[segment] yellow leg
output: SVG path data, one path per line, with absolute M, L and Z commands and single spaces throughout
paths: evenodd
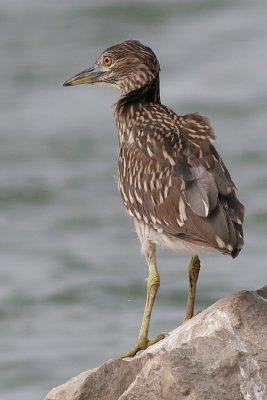
M 159 274 L 157 270 L 156 264 L 155 245 L 151 243 L 150 250 L 146 255 L 148 263 L 149 271 L 149 275 L 147 283 L 147 295 L 145 307 L 142 321 L 138 338 L 137 343 L 126 353 L 122 355 L 122 358 L 129 357 L 133 357 L 139 350 L 143 350 L 155 343 L 164 338 L 164 334 L 159 335 L 151 340 L 148 340 L 148 334 L 150 322 L 153 306 L 160 284 L 160 278 Z
M 189 279 L 188 298 L 187 302 L 186 313 L 184 318 L 184 322 L 185 321 L 193 317 L 194 313 L 194 309 L 196 290 L 198 277 L 200 269 L 200 261 L 198 256 L 193 256 L 189 265 L 188 269 Z

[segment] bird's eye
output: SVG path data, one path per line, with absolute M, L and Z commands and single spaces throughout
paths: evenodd
M 107 66 L 111 66 L 111 65 L 113 62 L 112 58 L 108 56 L 105 56 L 103 60 L 103 63 Z

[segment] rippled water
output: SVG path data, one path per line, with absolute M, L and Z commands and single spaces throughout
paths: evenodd
M 7 400 L 33 400 L 42 397 L 52 386 L 127 350 L 136 338 L 145 298 L 146 267 L 130 220 L 123 209 L 116 186 L 117 140 L 112 106 L 119 95 L 116 91 L 84 86 L 66 89 L 62 87 L 63 81 L 82 69 L 91 65 L 102 50 L 110 45 L 128 38 L 136 38 L 152 47 L 161 61 L 162 100 L 181 114 L 197 111 L 209 116 L 217 134 L 217 146 L 239 189 L 239 197 L 246 204 L 245 248 L 237 259 L 218 255 L 203 258 L 196 309 L 201 310 L 219 298 L 241 289 L 255 289 L 266 284 L 267 164 L 266 109 L 267 55 L 266 51 L 267 29 L 266 21 L 267 3 L 262 1 L 155 1 L 139 2 L 78 0 L 74 2 L 21 0 L 2 1 L 0 5 L 1 88 L 0 97 L 1 128 L 0 165 L 0 344 L 0 398 Z M 187 257 L 161 250 L 158 255 L 162 282 L 153 317 L 151 334 L 174 329 L 182 318 L 186 300 L 186 273 Z

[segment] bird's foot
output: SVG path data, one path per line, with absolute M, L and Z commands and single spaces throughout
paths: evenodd
M 182 324 L 183 324 L 192 318 L 193 318 L 193 314 L 192 316 L 188 316 L 186 315 L 183 319 Z
M 121 358 L 134 357 L 138 351 L 144 350 L 148 348 L 150 346 L 158 342 L 166 337 L 166 333 L 162 333 L 160 334 L 152 339 L 152 340 L 143 339 L 139 339 L 137 343 L 127 352 L 121 356 L 119 357 Z

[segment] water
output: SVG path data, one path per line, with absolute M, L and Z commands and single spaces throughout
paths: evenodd
M 63 81 L 93 63 L 101 51 L 108 46 L 128 38 L 136 38 L 151 46 L 161 61 L 162 100 L 181 114 L 198 111 L 209 116 L 217 134 L 217 146 L 239 189 L 239 197 L 246 204 L 245 248 L 237 259 L 218 255 L 203 258 L 196 309 L 201 310 L 220 298 L 240 289 L 255 289 L 266 284 L 267 184 L 266 128 L 267 124 L 266 104 L 267 58 L 266 48 L 267 32 L 266 17 L 267 3 L 262 1 L 155 1 L 126 3 L 122 1 L 94 1 L 78 0 L 74 2 L 21 0 L 0 0 L 1 91 L 0 96 L 1 129 L 0 164 L 0 323 L 0 398 L 7 400 L 41 399 L 51 387 L 82 371 L 96 366 L 108 358 L 119 355 L 132 345 L 136 337 L 144 304 L 146 268 L 130 219 L 125 214 L 116 188 L 117 140 L 112 106 L 119 95 L 116 91 L 84 86 L 63 89 Z M 151 335 L 176 328 L 182 317 L 186 300 L 186 266 L 189 258 L 160 250 L 159 261 L 162 283 L 153 316 Z

